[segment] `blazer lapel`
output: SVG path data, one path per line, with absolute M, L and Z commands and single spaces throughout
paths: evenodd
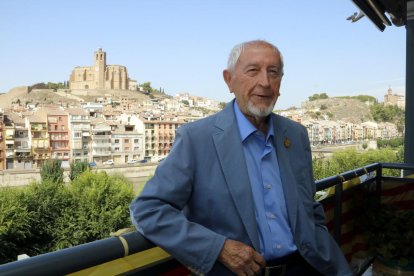
M 288 148 L 284 144 L 286 139 L 288 138 L 287 133 L 287 129 L 282 120 L 278 120 L 278 116 L 274 116 L 273 121 L 275 132 L 275 137 L 276 151 L 281 177 L 287 208 L 289 218 L 292 231 L 296 231 L 295 230 L 297 219 L 298 204 L 297 200 L 298 196 L 296 188 L 293 184 L 295 181 L 293 173 L 290 164 L 288 153 Z
M 259 241 L 255 213 L 255 209 L 253 201 L 251 188 L 240 136 L 233 110 L 233 100 L 226 107 L 223 111 L 218 114 L 216 124 L 217 132 L 213 134 L 213 138 L 225 179 L 232 197 L 234 203 L 254 248 L 259 250 Z

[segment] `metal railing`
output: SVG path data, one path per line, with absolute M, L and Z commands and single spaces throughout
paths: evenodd
M 120 236 L 107 238 L 61 250 L 36 256 L 22 260 L 0 265 L 0 275 L 58 275 L 72 273 L 117 259 L 155 247 L 155 245 L 145 239 L 142 235 L 135 231 Z M 414 180 L 400 177 L 383 177 L 382 172 L 383 168 L 406 170 L 414 170 L 414 164 L 390 163 L 374 163 L 364 167 L 349 171 L 317 181 L 315 184 L 318 192 L 335 186 L 334 193 L 330 196 L 321 200 L 323 204 L 333 203 L 334 208 L 333 223 L 333 235 L 338 244 L 341 244 L 342 206 L 343 196 L 348 193 L 353 193 L 367 185 L 374 183 L 377 196 L 380 197 L 382 180 L 389 179 L 405 182 Z M 154 264 L 154 267 L 148 267 L 140 271 L 146 275 L 152 275 L 149 271 L 156 266 L 159 272 L 161 267 L 171 268 L 171 262 L 175 262 L 174 265 L 179 265 L 174 259 L 163 262 Z M 348 188 L 344 190 L 344 183 L 364 175 L 369 177 L 367 177 L 357 185 Z M 364 269 L 370 264 L 368 262 Z

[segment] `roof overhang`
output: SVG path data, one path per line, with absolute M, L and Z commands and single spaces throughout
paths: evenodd
M 393 25 L 398 27 L 406 25 L 407 17 L 407 2 L 410 0 L 352 0 L 358 7 L 372 22 L 379 30 L 384 31 L 386 27 Z

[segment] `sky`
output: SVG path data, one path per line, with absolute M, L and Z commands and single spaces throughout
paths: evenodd
M 248 1 L 244 0 L 117 0 L 73 0 L 69 1 L 57 0 L 0 0 L 0 92 L 5 93 L 14 87 L 42 82 L 66 82 L 73 68 L 77 66 L 93 66 L 93 52 L 101 48 L 107 53 L 107 64 L 127 66 L 129 77 L 139 83 L 150 82 L 153 88 L 162 88 L 168 94 L 187 93 L 226 102 L 234 98 L 223 81 L 222 72 L 226 67 L 228 55 L 233 46 L 243 41 L 263 39 L 275 44 L 283 54 L 285 67 L 280 96 L 275 109 L 284 109 L 294 106 L 298 107 L 314 93 L 326 93 L 330 96 L 372 95 L 381 102 L 389 87 L 396 93 L 405 94 L 405 79 L 406 31 L 404 27 L 388 27 L 382 33 L 365 17 L 353 24 L 345 19 L 359 9 L 349 0 L 271 0 Z

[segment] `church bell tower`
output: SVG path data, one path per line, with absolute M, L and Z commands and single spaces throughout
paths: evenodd
M 102 48 L 98 48 L 100 49 L 94 53 L 94 60 L 95 80 L 95 85 L 97 89 L 105 89 L 105 79 L 106 59 L 106 52 L 102 51 Z

